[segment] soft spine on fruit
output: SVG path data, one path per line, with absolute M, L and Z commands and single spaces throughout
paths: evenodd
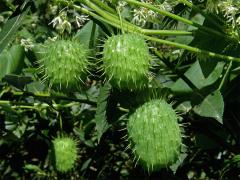
M 104 45 L 103 56 L 103 66 L 107 77 L 113 86 L 122 89 L 141 89 L 147 87 L 148 83 L 148 76 L 150 65 L 151 57 L 149 53 L 149 49 L 146 42 L 141 36 L 134 34 L 122 34 L 120 35 L 116 35 L 109 37 L 106 41 Z
M 53 144 L 54 156 L 56 170 L 60 172 L 64 173 L 74 168 L 74 164 L 77 159 L 78 155 L 77 154 L 77 142 L 73 139 L 70 137 L 58 137 L 53 140 Z
M 50 86 L 56 87 L 58 89 L 62 90 L 79 88 L 83 81 L 87 73 L 89 63 L 87 58 L 88 54 L 88 50 L 81 44 L 75 40 L 64 40 L 62 39 L 54 41 L 45 43 L 41 49 L 42 58 L 39 62 L 43 72 L 45 74 L 43 79 L 49 81 Z
M 172 164 L 176 162 L 180 154 L 182 141 L 181 138 L 181 132 L 180 127 L 178 123 L 178 117 L 171 105 L 168 104 L 165 100 L 161 99 L 161 100 L 158 99 L 147 102 L 136 110 L 129 118 L 127 126 L 128 133 L 131 144 L 131 147 L 136 157 L 135 157 L 143 166 L 143 167 L 149 171 L 155 171 L 167 167 Z

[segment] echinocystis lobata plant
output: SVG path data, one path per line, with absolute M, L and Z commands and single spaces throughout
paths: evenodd
M 149 49 L 147 44 L 144 39 L 140 36 L 136 34 L 121 34 L 119 35 L 114 35 L 108 38 L 104 44 L 103 57 L 103 66 L 107 77 L 112 85 L 117 88 L 122 89 L 141 89 L 148 86 L 148 75 L 150 66 L 151 56 L 149 53 Z
M 56 170 L 60 172 L 64 173 L 72 169 L 73 168 L 78 156 L 77 153 L 78 149 L 76 140 L 70 137 L 57 137 L 51 142 L 53 142 L 54 156 Z
M 136 157 L 143 166 L 143 167 L 149 171 L 156 171 L 162 168 L 167 167 L 177 161 L 180 154 L 182 142 L 182 136 L 179 124 L 178 123 L 178 117 L 171 105 L 168 104 L 165 100 L 161 99 L 151 100 L 152 101 L 147 102 L 138 108 L 136 110 L 129 118 L 127 126 L 128 133 L 130 140 L 132 149 Z
M 83 83 L 85 77 L 87 73 L 89 65 L 88 56 L 88 49 L 77 41 L 75 40 L 65 40 L 62 39 L 58 40 L 45 43 L 42 50 L 42 59 L 38 62 L 40 63 L 40 67 L 45 74 L 43 79 L 49 81 L 49 86 L 55 88 L 59 90 L 75 89 L 79 88 L 81 83 Z

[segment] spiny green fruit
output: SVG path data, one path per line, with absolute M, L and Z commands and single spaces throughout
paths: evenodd
M 77 142 L 73 139 L 70 137 L 58 137 L 53 140 L 53 144 L 55 161 L 55 166 L 57 170 L 58 171 L 64 173 L 70 170 L 74 167 L 74 164 L 77 159 L 78 155 L 77 154 Z
M 148 74 L 150 66 L 151 57 L 149 53 L 149 49 L 144 39 L 140 36 L 136 34 L 123 34 L 119 35 L 114 35 L 107 39 L 104 45 L 103 56 L 103 65 L 106 75 L 110 81 L 112 85 L 118 88 L 123 89 L 141 89 L 147 86 L 148 82 Z
M 40 63 L 40 67 L 44 73 L 44 80 L 48 80 L 51 87 L 55 87 L 59 90 L 75 89 L 80 87 L 79 85 L 83 80 L 86 76 L 87 71 L 88 69 L 89 63 L 87 59 L 88 54 L 88 50 L 81 44 L 75 40 L 65 40 L 62 39 L 58 40 L 45 43 L 42 50 L 42 59 L 38 62 Z
M 158 99 L 147 102 L 138 108 L 136 110 L 129 118 L 127 127 L 128 133 L 133 151 L 136 157 L 143 166 L 143 167 L 149 171 L 156 171 L 162 168 L 164 168 L 174 163 L 178 158 L 180 154 L 181 144 L 181 131 L 179 125 L 177 121 L 178 117 L 173 108 L 165 100 L 161 99 L 161 100 Z

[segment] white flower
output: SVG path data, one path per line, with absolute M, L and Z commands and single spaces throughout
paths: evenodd
M 21 46 L 23 46 L 25 50 L 26 51 L 31 50 L 34 46 L 34 45 L 31 39 L 27 38 L 29 39 L 21 39 L 20 43 L 21 41 Z
M 53 19 L 49 24 L 49 25 L 52 24 L 54 29 L 55 27 L 57 31 L 58 30 L 61 34 L 65 32 L 63 31 L 68 31 L 66 32 L 71 33 L 71 23 L 68 21 L 67 14 L 66 12 L 61 12 L 61 14 Z
M 239 26 L 240 24 L 240 16 L 236 19 L 236 22 Z
M 62 24 L 63 21 L 61 17 L 59 16 L 56 17 L 49 23 L 50 24 L 48 25 L 53 24 L 53 28 L 54 28 L 59 25 Z
M 132 21 L 133 23 L 139 26 L 143 26 L 145 25 L 147 21 L 147 17 L 145 11 L 147 9 L 143 8 L 139 8 L 141 9 L 134 9 L 133 13 L 134 13 Z
M 89 20 L 89 17 L 86 15 L 76 15 L 75 20 L 77 24 L 77 27 L 80 28 L 85 22 Z

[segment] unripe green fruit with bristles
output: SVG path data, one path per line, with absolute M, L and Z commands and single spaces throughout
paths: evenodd
M 103 66 L 107 77 L 112 85 L 113 86 L 122 89 L 141 89 L 148 86 L 148 76 L 150 65 L 151 57 L 149 53 L 149 49 L 144 39 L 140 36 L 136 34 L 122 34 L 120 35 L 115 35 L 108 38 L 104 45 L 103 56 Z
M 178 117 L 171 105 L 168 104 L 165 100 L 161 99 L 161 100 L 158 99 L 147 102 L 138 108 L 136 110 L 129 118 L 127 128 L 132 148 L 136 157 L 143 166 L 143 167 L 149 171 L 156 171 L 162 168 L 168 167 L 177 161 L 179 156 L 182 142 L 181 137 L 181 131 L 178 122 Z
M 88 69 L 89 63 L 87 58 L 88 54 L 88 50 L 81 44 L 77 41 L 73 40 L 64 40 L 63 39 L 45 43 L 42 49 L 42 59 L 38 62 L 40 62 L 40 66 L 45 74 L 43 78 L 49 81 L 49 85 L 60 90 L 65 90 L 69 89 L 71 90 L 79 88 L 81 83 L 83 83 L 85 77 Z
M 76 162 L 78 156 L 77 153 L 77 142 L 73 139 L 70 137 L 58 137 L 53 140 L 53 145 L 55 161 L 55 166 L 57 170 L 58 171 L 64 173 L 70 170 L 74 167 L 74 163 Z

